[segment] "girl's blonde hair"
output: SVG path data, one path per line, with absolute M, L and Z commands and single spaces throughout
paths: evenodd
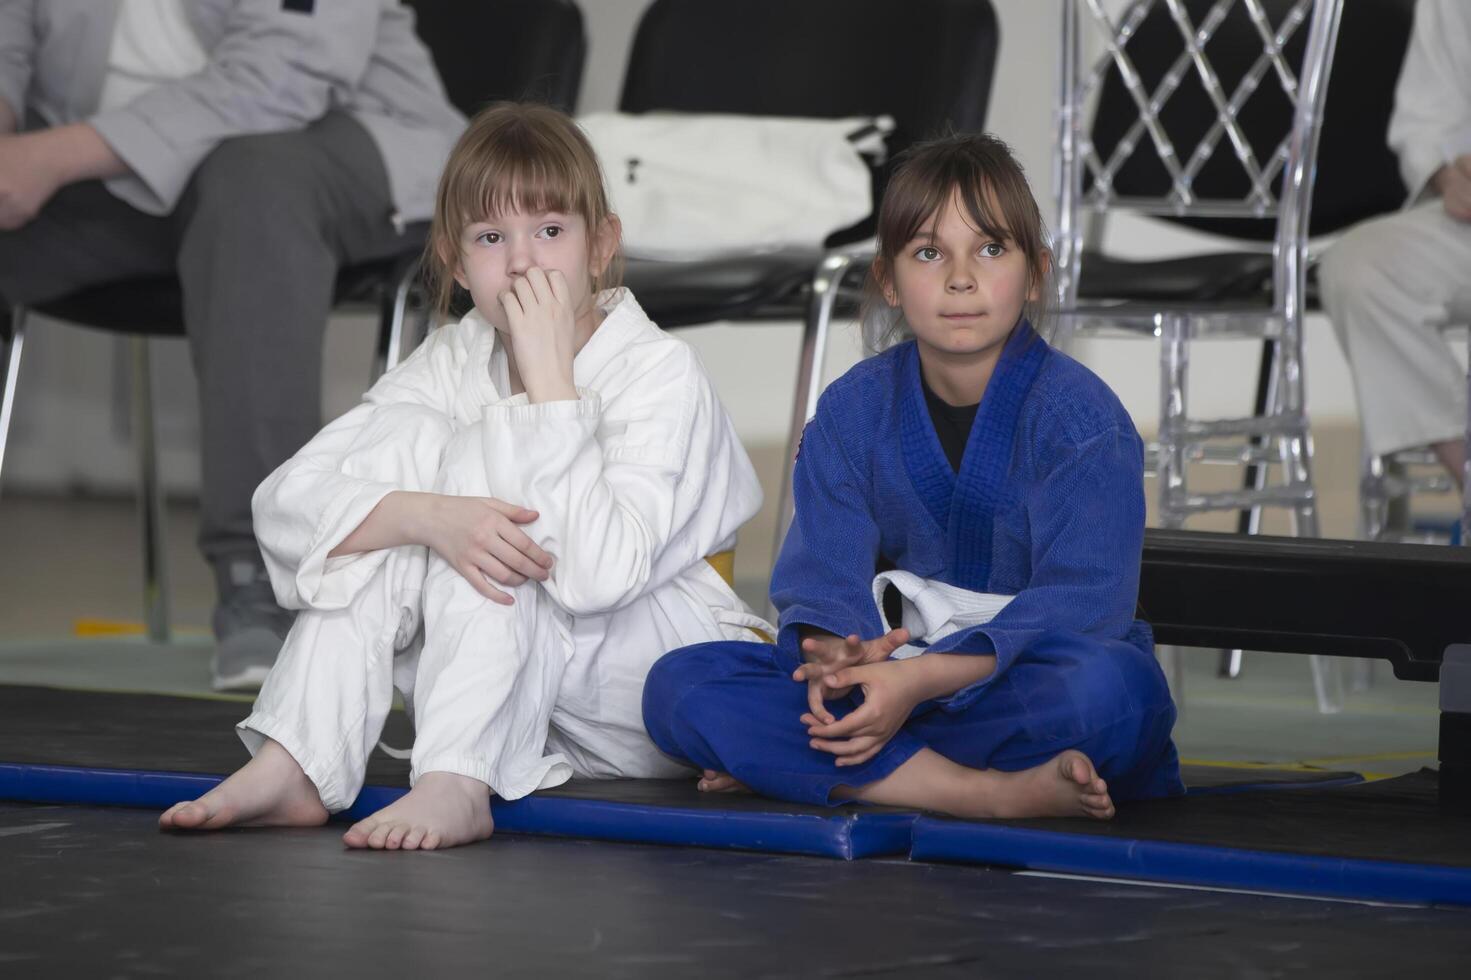
M 553 107 L 535 103 L 497 102 L 475 114 L 452 151 L 439 182 L 424 260 L 425 278 L 438 313 L 449 314 L 455 294 L 463 229 L 469 224 L 512 211 L 524 213 L 554 211 L 580 215 L 586 224 L 590 251 L 612 213 L 597 156 L 585 134 L 568 115 Z M 592 294 L 622 285 L 622 256 L 616 253 L 605 269 L 593 273 Z
M 1039 299 L 1026 303 L 1023 313 L 1039 331 L 1052 293 L 1050 253 L 1040 211 L 1021 168 L 1007 144 L 991 134 L 952 134 L 915 145 L 904 154 L 884 193 L 877 221 L 877 254 L 866 283 L 862 314 L 863 340 L 868 351 L 874 354 L 912 335 L 900 309 L 888 307 L 883 292 L 900 251 L 928 224 L 933 230 L 951 196 L 958 194 L 965 212 L 975 227 L 996 241 L 1009 242 L 1025 255 L 1028 274 L 1027 290 L 1037 289 Z

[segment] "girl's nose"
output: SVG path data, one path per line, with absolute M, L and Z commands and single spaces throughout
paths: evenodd
M 946 287 L 948 292 L 958 294 L 963 294 L 975 291 L 976 285 L 975 278 L 965 273 L 958 272 L 952 274 L 947 281 Z
M 530 249 L 524 245 L 516 244 L 511 247 L 509 251 L 507 270 L 510 275 L 517 276 L 524 275 L 533 265 Z

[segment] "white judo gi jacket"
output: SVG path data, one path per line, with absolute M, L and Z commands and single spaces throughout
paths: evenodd
M 504 343 L 477 312 L 433 332 L 411 357 L 376 383 L 360 405 L 332 423 L 260 485 L 253 499 L 255 528 L 279 603 L 302 611 L 241 735 L 253 752 L 267 735 L 291 750 L 332 810 L 351 805 L 397 684 L 414 713 L 413 778 L 428 770 L 454 771 L 483 780 L 508 800 L 564 781 L 575 772 L 591 776 L 670 776 L 682 771 L 649 742 L 641 721 L 642 681 L 655 660 L 674 647 L 718 639 L 756 639 L 751 629 L 770 631 L 705 559 L 734 547 L 736 530 L 761 508 L 761 492 L 752 465 L 693 349 L 654 326 L 628 291 L 600 296 L 607 316 L 573 363 L 580 400 L 530 404 L 524 394 L 511 397 Z M 483 598 L 440 557 L 417 545 L 330 558 L 329 554 L 395 489 L 497 497 L 540 513 L 524 530 L 556 559 L 549 581 L 509 588 L 516 605 L 502 607 Z

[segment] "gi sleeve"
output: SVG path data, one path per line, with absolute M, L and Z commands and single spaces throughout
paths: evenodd
M 885 632 L 871 591 L 881 542 L 879 529 L 869 506 L 869 481 L 862 478 L 841 444 L 831 403 L 825 395 L 815 416 L 804 430 L 793 474 L 794 519 L 784 541 L 772 576 L 772 600 L 779 613 L 778 658 L 793 670 L 801 663 L 800 627 L 814 627 L 842 637 L 855 632 L 867 640 Z
M 991 680 L 1002 675 L 1023 652 L 1050 633 L 1063 632 L 1113 639 L 1123 638 L 1132 627 L 1137 601 L 1145 517 L 1142 442 L 1132 428 L 1114 427 L 1088 439 L 1051 469 L 1028 495 L 1027 508 L 1032 537 L 1032 575 L 1026 586 L 988 623 L 955 633 L 929 646 L 930 653 L 994 653 L 998 664 L 992 675 L 941 702 L 948 710 L 960 710 L 972 703 Z
M 358 85 L 374 51 L 381 3 L 361 0 L 317 0 L 309 4 L 284 3 L 279 0 L 238 0 L 230 11 L 223 36 L 210 53 L 207 67 L 197 74 L 155 87 L 125 106 L 99 113 L 89 121 L 133 173 L 115 187 L 129 202 L 150 213 L 165 214 L 172 210 L 200 162 L 224 139 L 242 135 L 300 129 L 317 120 Z
M 710 453 L 719 404 L 693 352 L 682 344 L 642 365 L 639 377 L 624 382 L 616 404 L 606 404 L 600 391 L 579 387 L 579 399 L 531 404 L 523 394 L 487 407 L 482 428 L 486 478 L 495 495 L 538 511 L 539 517 L 525 529 L 556 559 L 545 587 L 551 599 L 573 616 L 595 615 L 617 610 L 682 573 L 714 547 L 719 514 L 702 513 L 704 501 L 724 501 L 723 487 L 733 479 L 729 457 Z
M 429 491 L 440 467 L 443 448 L 451 429 L 452 397 L 462 362 L 458 345 L 448 337 L 453 326 L 437 329 L 409 358 L 377 381 L 360 404 L 325 427 L 295 455 L 279 467 L 256 489 L 252 501 L 254 530 L 279 603 L 286 608 L 338 609 L 346 607 L 387 556 L 386 550 L 328 558 L 329 553 L 353 532 L 387 494 L 396 490 Z
M 1411 40 L 1395 93 L 1395 104 L 1389 127 L 1388 142 L 1399 158 L 1400 168 L 1412 203 L 1424 196 L 1430 177 L 1443 165 L 1451 162 L 1459 155 L 1471 153 L 1471 7 L 1462 0 L 1422 0 L 1416 6 Z
M 31 78 L 36 41 L 35 32 L 35 10 L 37 0 L 0 0 L 0 98 L 12 112 L 18 129 L 24 125 L 26 112 L 26 96 Z

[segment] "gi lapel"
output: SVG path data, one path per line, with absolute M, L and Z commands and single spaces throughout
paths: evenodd
M 967 443 L 949 511 L 947 529 L 951 552 L 950 570 L 955 584 L 983 591 L 988 585 L 991 568 L 993 526 L 997 508 L 1009 475 L 1016 430 L 1023 403 L 1050 350 L 1024 319 L 1008 339 L 983 397 Z
M 896 354 L 900 359 L 898 374 L 900 381 L 899 419 L 902 457 L 911 483 L 939 532 L 944 533 L 949 527 L 951 502 L 956 480 L 930 419 L 923 391 L 917 343 L 911 340 Z

